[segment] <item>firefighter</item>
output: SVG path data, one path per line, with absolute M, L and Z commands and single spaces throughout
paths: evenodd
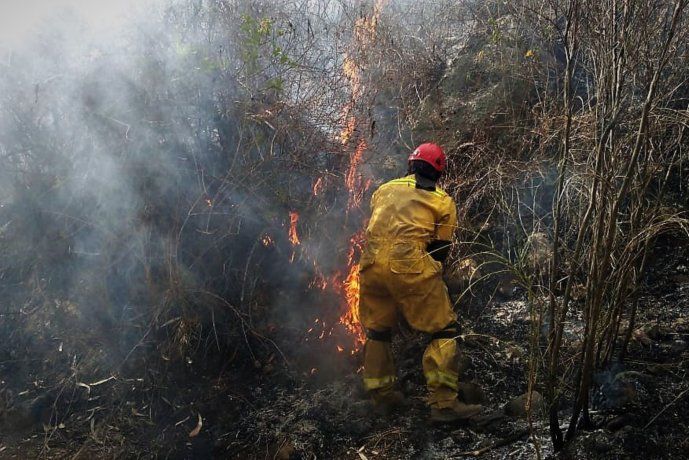
M 428 403 L 431 409 L 431 420 L 437 422 L 450 422 L 470 418 L 482 411 L 481 405 L 468 405 L 458 400 L 457 318 L 452 308 L 446 286 L 442 278 L 442 262 L 448 255 L 453 234 L 457 224 L 456 209 L 453 199 L 435 185 L 446 167 L 446 158 L 441 148 L 434 143 L 423 143 L 408 158 L 408 176 L 382 184 L 374 193 L 371 200 L 371 217 L 366 230 L 366 244 L 360 260 L 360 318 L 367 336 L 364 354 L 363 382 L 376 407 L 383 412 L 388 412 L 404 403 L 404 397 L 396 386 L 396 373 L 391 350 L 392 328 L 396 325 L 398 311 L 412 328 L 431 335 L 431 340 L 423 355 L 422 364 L 428 390 Z

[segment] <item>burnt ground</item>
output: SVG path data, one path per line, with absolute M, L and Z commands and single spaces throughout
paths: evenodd
M 537 449 L 544 458 L 553 457 L 547 430 L 538 411 L 534 412 L 531 435 L 525 418 L 504 415 L 504 404 L 526 391 L 531 316 L 524 300 L 518 297 L 511 299 L 474 299 L 463 314 L 462 381 L 479 386 L 465 388 L 468 398 L 483 399 L 488 417 L 475 424 L 436 427 L 428 423 L 420 361 L 426 338 L 402 329 L 395 340 L 401 386 L 409 399 L 409 408 L 390 416 L 377 415 L 360 388 L 356 357 L 349 361 L 315 352 L 310 358 L 323 366 L 313 369 L 303 357 L 300 365 L 283 366 L 277 353 L 265 360 L 251 363 L 208 362 L 204 369 L 191 365 L 165 368 L 164 363 L 130 376 L 84 381 L 79 377 L 63 382 L 60 390 L 42 393 L 50 377 L 50 368 L 35 368 L 32 386 L 5 396 L 0 445 L 0 458 L 353 458 L 459 458 L 481 454 L 482 458 L 537 458 Z M 687 458 L 689 425 L 685 416 L 689 411 L 689 266 L 683 251 L 661 251 L 648 277 L 651 287 L 640 298 L 638 325 L 626 362 L 598 374 L 591 415 L 596 428 L 582 432 L 558 458 Z M 581 321 L 572 315 L 570 335 L 574 338 Z M 561 410 L 561 424 L 568 422 L 569 412 Z

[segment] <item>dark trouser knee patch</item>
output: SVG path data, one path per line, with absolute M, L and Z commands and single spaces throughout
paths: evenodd
M 431 336 L 431 340 L 442 339 L 456 339 L 458 335 L 458 331 L 457 327 L 453 324 L 447 326 L 443 329 L 432 334 Z
M 391 342 L 392 338 L 392 331 L 389 329 L 381 331 L 370 329 L 366 329 L 365 331 L 368 339 L 373 340 L 384 342 Z

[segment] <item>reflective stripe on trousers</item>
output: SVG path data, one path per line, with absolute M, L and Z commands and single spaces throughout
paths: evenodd
M 445 386 L 453 390 L 458 391 L 458 376 L 456 373 L 441 371 L 443 370 L 432 370 L 424 373 L 426 380 L 428 386 Z
M 364 388 L 369 391 L 378 389 L 391 387 L 396 382 L 397 378 L 395 375 L 387 375 L 389 376 L 377 377 L 364 377 L 363 382 Z

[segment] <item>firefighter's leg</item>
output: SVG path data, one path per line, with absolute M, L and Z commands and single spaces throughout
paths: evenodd
M 391 347 L 392 329 L 396 321 L 396 307 L 394 301 L 388 293 L 383 283 L 379 283 L 379 267 L 375 265 L 360 273 L 360 321 L 365 329 L 367 338 L 364 350 L 364 358 L 363 381 L 364 387 L 375 397 L 392 391 L 396 381 L 396 372 Z
M 472 418 L 481 412 L 483 406 L 475 404 L 466 404 L 457 399 L 458 389 L 457 332 L 456 323 L 453 322 L 441 330 L 432 334 L 431 341 L 424 354 L 423 361 L 423 367 L 429 393 L 428 402 L 431 408 L 431 421 L 439 423 L 448 423 Z
M 458 382 L 457 337 L 456 316 L 452 308 L 446 286 L 441 277 L 441 265 L 428 257 L 423 266 L 422 273 L 409 276 L 401 280 L 408 295 L 401 299 L 403 313 L 410 326 L 417 330 L 431 334 L 431 341 L 424 354 L 422 362 L 429 392 L 429 404 L 433 407 L 440 408 L 452 406 L 457 396 Z
M 391 329 L 382 330 L 366 329 L 366 335 L 367 337 L 364 349 L 364 358 L 363 383 L 366 390 L 375 393 L 374 397 L 392 391 L 396 381 L 396 371 L 392 354 L 391 345 Z
M 457 398 L 458 382 L 457 336 L 458 332 L 455 324 L 451 323 L 444 329 L 432 334 L 431 341 L 427 347 L 423 356 L 423 370 L 429 392 L 428 401 L 429 405 L 438 408 L 451 407 Z

